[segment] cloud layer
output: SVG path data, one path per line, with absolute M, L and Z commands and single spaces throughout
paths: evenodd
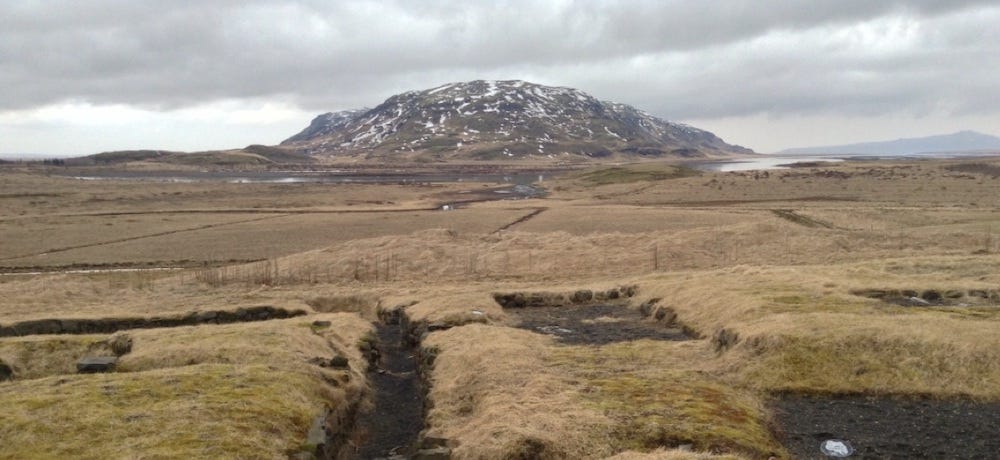
M 19 114 L 57 105 L 122 106 L 162 113 L 233 102 L 295 108 L 307 113 L 374 105 L 393 93 L 461 80 L 522 78 L 546 84 L 578 87 L 598 97 L 632 104 L 655 114 L 676 120 L 744 117 L 849 116 L 996 116 L 1000 98 L 994 82 L 1000 81 L 1000 7 L 995 1 L 743 0 L 721 1 L 562 1 L 545 2 L 398 1 L 162 1 L 98 0 L 86 1 L 0 2 L 0 86 L 0 113 Z

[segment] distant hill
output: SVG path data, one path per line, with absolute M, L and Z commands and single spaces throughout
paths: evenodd
M 139 150 L 104 152 L 82 157 L 66 159 L 64 164 L 72 166 L 105 166 L 139 162 L 170 165 L 209 166 L 242 166 L 309 163 L 314 162 L 314 158 L 293 149 L 279 147 L 259 145 L 251 145 L 242 149 L 186 153 L 156 150 Z
M 405 92 L 391 97 L 375 108 L 321 114 L 301 132 L 282 142 L 281 147 L 298 149 L 315 156 L 380 158 L 409 157 L 431 159 L 498 159 L 519 158 L 688 157 L 722 157 L 753 153 L 748 149 L 726 143 L 712 133 L 686 125 L 663 120 L 628 105 L 601 101 L 577 89 L 546 86 L 520 81 L 477 81 L 453 83 L 426 90 Z
M 834 146 L 795 148 L 784 150 L 777 153 L 784 154 L 852 154 L 875 155 L 901 155 L 925 153 L 934 153 L 1000 150 L 1000 138 L 994 136 L 972 131 L 962 131 L 951 134 L 914 138 L 907 138 L 888 141 L 851 144 Z

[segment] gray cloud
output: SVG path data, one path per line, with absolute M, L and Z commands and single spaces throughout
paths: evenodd
M 312 112 L 370 105 L 395 92 L 473 78 L 523 78 L 584 89 L 601 98 L 625 101 L 659 115 L 682 119 L 756 114 L 927 112 L 979 113 L 994 110 L 999 102 L 994 82 L 1000 80 L 999 9 L 994 1 L 746 0 L 718 1 L 563 1 L 552 2 L 396 1 L 161 1 L 95 0 L 91 1 L 0 2 L 0 86 L 0 110 L 24 109 L 67 101 L 128 105 L 167 110 L 218 100 L 281 98 Z

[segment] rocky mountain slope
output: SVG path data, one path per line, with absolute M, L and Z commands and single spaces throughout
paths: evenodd
M 306 129 L 280 144 L 318 156 L 411 156 L 438 159 L 461 158 L 478 159 L 586 157 L 719 157 L 753 153 L 749 149 L 727 144 L 712 133 L 682 124 L 665 121 L 627 105 L 601 101 L 576 89 L 546 86 L 520 81 L 479 81 L 453 83 L 422 91 L 411 91 L 393 96 L 375 108 L 321 114 Z

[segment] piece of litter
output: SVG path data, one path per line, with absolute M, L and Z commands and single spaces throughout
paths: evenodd
M 821 452 L 828 457 L 843 458 L 849 457 L 854 453 L 854 449 L 848 441 L 836 439 L 831 439 L 823 442 L 820 447 Z
M 480 316 L 485 314 L 484 312 L 477 310 L 473 310 L 470 312 L 474 315 Z

